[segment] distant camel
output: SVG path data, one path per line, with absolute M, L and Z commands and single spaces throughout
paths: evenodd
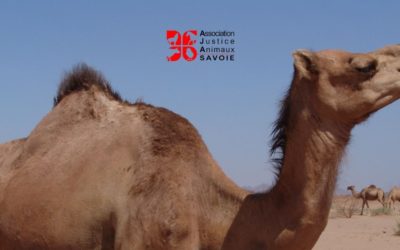
M 340 161 L 350 138 L 352 128 L 366 119 L 373 113 L 400 98 L 400 44 L 369 53 L 353 53 L 336 50 L 313 51 L 301 50 L 294 53 L 294 69 L 293 80 L 285 97 L 274 129 L 271 149 L 276 165 L 276 185 L 267 191 L 253 195 L 240 188 L 225 175 L 208 150 L 200 135 L 188 120 L 168 110 L 140 102 L 132 103 L 125 101 L 115 92 L 101 74 L 85 65 L 78 66 L 64 77 L 55 99 L 55 106 L 27 137 L 0 145 L 0 250 L 63 250 L 70 249 L 93 250 L 206 250 L 308 250 L 312 248 L 327 224 Z
M 360 198 L 363 200 L 361 214 L 362 216 L 365 204 L 369 210 L 369 207 L 368 200 L 378 200 L 384 207 L 384 192 L 382 189 L 378 188 L 374 185 L 371 185 L 363 189 L 359 193 L 355 191 L 355 186 L 348 186 L 347 189 L 351 191 L 354 198 Z
M 394 206 L 395 201 L 400 201 L 400 188 L 398 187 L 393 187 L 390 191 L 387 197 L 385 204 L 387 204 L 390 209 L 392 206 L 392 205 Z

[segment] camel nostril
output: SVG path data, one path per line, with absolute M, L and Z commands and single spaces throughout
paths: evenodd
M 397 68 L 397 71 L 400 72 L 400 68 Z

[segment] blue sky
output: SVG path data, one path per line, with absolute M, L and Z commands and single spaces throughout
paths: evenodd
M 124 98 L 132 100 L 140 97 L 154 105 L 166 107 L 186 117 L 197 127 L 213 155 L 229 176 L 242 186 L 254 186 L 273 183 L 273 176 L 268 154 L 271 125 L 276 116 L 278 102 L 290 82 L 292 74 L 292 52 L 299 48 L 317 49 L 336 48 L 360 52 L 370 51 L 388 44 L 399 43 L 400 3 L 395 1 L 296 1 L 198 1 L 190 4 L 186 1 L 44 1 L 0 1 L 0 142 L 27 136 L 44 115 L 51 110 L 53 97 L 63 72 L 79 62 L 85 62 L 102 71 Z M 398 152 L 400 137 L 399 103 L 395 103 L 376 114 L 366 123 L 356 128 L 342 166 L 338 186 L 344 188 L 351 183 L 359 187 L 373 183 L 386 189 L 394 185 L 400 185 L 400 164 Z M 219 30 L 223 29 L 236 31 L 236 57 L 234 62 L 167 62 L 166 58 L 170 53 L 165 37 L 166 29 L 186 30 L 190 29 Z

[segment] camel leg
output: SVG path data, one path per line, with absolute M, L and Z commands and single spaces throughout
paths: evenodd
M 369 204 L 367 199 L 366 201 L 367 210 L 368 214 L 370 210 Z
M 365 200 L 364 199 L 362 205 L 361 214 L 359 215 L 363 215 L 363 212 L 365 204 Z

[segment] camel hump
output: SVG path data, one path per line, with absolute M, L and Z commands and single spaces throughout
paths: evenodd
M 377 187 L 373 184 L 369 185 L 369 188 L 375 188 Z
M 54 99 L 54 106 L 61 102 L 63 98 L 75 92 L 90 89 L 93 85 L 97 86 L 99 90 L 104 92 L 113 99 L 123 102 L 122 98 L 120 96 L 117 92 L 113 90 L 109 83 L 105 78 L 102 73 L 98 71 L 84 63 L 79 63 L 73 67 L 71 71 L 67 72 L 60 83 L 56 97 Z

